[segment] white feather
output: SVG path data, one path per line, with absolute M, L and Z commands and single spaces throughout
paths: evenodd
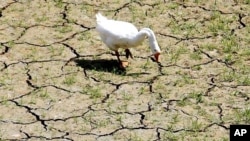
M 160 52 L 160 49 L 156 40 L 156 38 L 153 31 L 152 30 L 148 28 L 144 28 L 138 32 L 138 29 L 132 24 L 127 22 L 112 20 L 110 20 L 98 13 L 97 15 L 96 13 L 96 18 L 97 24 L 96 29 L 100 36 L 103 42 L 112 50 L 116 51 L 120 48 L 124 48 L 125 49 L 138 46 L 145 38 L 147 35 L 149 38 L 149 43 L 151 50 L 154 54 Z

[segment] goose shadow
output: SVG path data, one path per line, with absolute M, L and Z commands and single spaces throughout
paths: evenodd
M 125 68 L 121 68 L 117 60 L 112 60 L 100 59 L 96 60 L 80 59 L 76 59 L 73 61 L 77 64 L 75 65 L 82 67 L 84 69 L 88 70 L 92 70 L 106 72 L 113 73 L 119 75 L 134 76 L 143 75 L 147 75 L 151 74 L 147 72 L 131 73 L 127 73 Z
M 109 60 L 101 59 L 95 60 L 81 59 L 77 59 L 75 60 L 74 60 L 77 65 L 87 70 L 93 70 L 97 71 L 108 72 L 120 75 L 125 75 L 126 73 L 126 69 L 122 68 L 119 67 L 119 64 L 117 60 Z

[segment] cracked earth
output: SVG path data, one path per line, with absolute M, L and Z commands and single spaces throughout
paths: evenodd
M 250 12 L 249 0 L 236 0 L 226 1 L 222 0 L 206 1 L 202 0 L 186 1 L 151 0 L 135 1 L 120 0 L 111 2 L 72 0 L 0 0 L 0 140 L 101 140 L 134 140 L 229 140 L 229 128 L 231 124 L 250 124 L 250 45 Z M 138 48 L 131 49 L 135 58 L 129 60 L 130 64 L 126 70 L 120 70 L 114 54 L 102 42 L 95 29 L 95 11 L 99 11 L 104 15 L 110 18 L 134 23 L 138 28 L 149 27 L 154 31 L 162 50 L 159 64 L 155 63 L 148 57 L 150 50 L 146 39 Z M 123 53 L 121 58 L 126 59 Z

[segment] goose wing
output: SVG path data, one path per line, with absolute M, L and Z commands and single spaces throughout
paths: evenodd
M 116 49 L 120 47 L 128 48 L 127 47 L 129 43 L 129 40 L 133 38 L 138 32 L 137 28 L 132 24 L 127 22 L 111 20 L 103 20 L 98 22 L 97 23 L 96 30 L 98 31 L 104 43 L 108 45 L 110 48 L 115 50 Z

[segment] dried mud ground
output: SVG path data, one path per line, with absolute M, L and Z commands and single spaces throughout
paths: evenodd
M 187 141 L 200 140 L 229 140 L 229 128 L 231 124 L 250 124 L 250 45 L 250 12 L 249 0 L 236 0 L 232 1 L 217 0 L 207 1 L 203 0 L 175 1 L 153 1 L 148 0 L 140 1 L 117 0 L 112 2 L 64 0 L 1 0 L 0 7 L 0 140 L 73 140 L 77 141 L 86 140 L 112 141 L 125 140 L 183 140 Z M 129 59 L 129 67 L 125 70 L 119 70 L 115 55 L 103 44 L 95 29 L 95 11 L 100 11 L 103 15 L 114 19 L 132 22 L 140 29 L 144 27 L 150 27 L 155 33 L 162 50 L 160 58 L 161 63 L 155 63 L 149 58 L 150 52 L 147 39 L 137 48 L 131 49 L 135 59 Z M 122 59 L 126 59 L 121 49 Z

